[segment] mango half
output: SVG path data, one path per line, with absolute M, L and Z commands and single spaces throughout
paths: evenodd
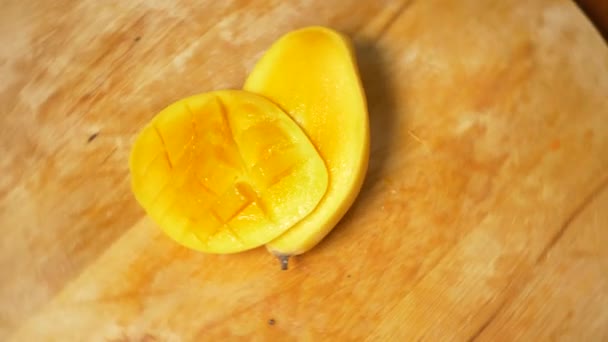
M 212 253 L 234 253 L 259 246 L 277 237 L 313 211 L 328 188 L 328 172 L 324 162 L 304 132 L 275 104 L 264 97 L 243 91 L 227 90 L 197 95 L 178 101 L 164 109 L 145 126 L 135 140 L 129 160 L 133 193 L 148 215 L 175 241 L 192 249 Z
M 304 253 L 318 243 L 338 222 L 353 203 L 361 187 L 366 173 L 369 153 L 369 127 L 366 100 L 360 80 L 352 47 L 349 39 L 337 32 L 323 27 L 308 27 L 288 33 L 275 42 L 253 69 L 243 86 L 245 90 L 265 96 L 281 107 L 306 133 L 326 163 L 329 175 L 328 189 L 320 203 L 313 212 L 297 223 L 281 236 L 267 244 L 269 250 L 279 256 L 286 256 Z

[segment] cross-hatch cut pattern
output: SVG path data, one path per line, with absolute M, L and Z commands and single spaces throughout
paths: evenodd
M 191 220 L 195 226 L 203 224 L 209 233 L 226 229 L 238 239 L 238 230 L 231 228 L 230 223 L 252 204 L 259 209 L 260 218 L 272 222 L 274 215 L 265 202 L 264 195 L 268 190 L 306 163 L 306 159 L 290 138 L 278 129 L 264 129 L 260 124 L 258 133 L 253 132 L 252 136 L 264 136 L 264 143 L 258 148 L 265 153 L 255 153 L 259 160 L 245 160 L 237 142 L 235 128 L 230 121 L 230 116 L 225 105 L 220 99 L 216 99 L 218 110 L 214 118 L 208 118 L 211 132 L 201 132 L 197 126 L 197 117 L 186 103 L 184 107 L 192 121 L 183 133 L 191 135 L 192 139 L 182 150 L 170 151 L 165 142 L 172 137 L 164 135 L 162 127 L 154 126 L 154 131 L 157 135 L 162 147 L 158 157 L 166 159 L 169 175 L 167 183 L 159 191 L 153 202 L 164 196 L 174 196 L 175 200 L 167 201 L 162 215 L 168 215 L 176 210 Z M 267 134 L 276 131 L 282 134 Z M 249 127 L 255 131 L 257 127 Z
M 258 179 L 260 183 L 265 189 L 269 188 L 278 183 L 284 178 L 291 174 L 294 170 L 306 161 L 297 153 L 297 149 L 290 146 L 287 148 L 276 151 L 265 158 L 257 162 L 250 170 L 250 174 L 254 179 Z
M 211 212 L 221 223 L 226 224 L 245 209 L 250 204 L 259 201 L 258 197 L 251 185 L 245 182 L 239 182 L 215 201 L 210 210 Z

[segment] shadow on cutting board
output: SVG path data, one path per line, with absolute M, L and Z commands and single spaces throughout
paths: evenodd
M 366 193 L 382 178 L 391 146 L 397 123 L 397 116 L 396 102 L 394 97 L 396 92 L 393 77 L 389 72 L 387 59 L 382 50 L 372 41 L 355 41 L 355 46 L 362 83 L 366 94 L 370 127 L 370 156 L 367 174 L 360 194 L 352 209 L 356 207 L 358 203 L 364 200 Z

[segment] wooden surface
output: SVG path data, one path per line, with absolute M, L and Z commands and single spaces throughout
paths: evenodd
M 602 0 L 576 0 L 576 2 L 579 6 L 585 13 L 590 19 L 603 36 L 606 41 L 608 41 L 608 1 Z
M 151 1 L 7 1 L 0 12 L 0 227 L 3 233 L 0 242 L 0 339 L 22 341 L 206 341 L 230 339 L 261 340 L 459 340 L 549 340 L 604 341 L 608 339 L 608 53 L 605 43 L 574 3 L 564 0 L 514 1 L 239 1 L 173 2 Z M 353 36 L 369 103 L 372 137 L 370 168 L 362 193 L 343 221 L 317 248 L 293 260 L 291 270 L 281 273 L 276 260 L 262 248 L 229 256 L 204 255 L 181 248 L 160 233 L 136 204 L 128 187 L 127 158 L 134 133 L 164 106 L 187 95 L 222 88 L 238 88 L 265 48 L 286 31 L 311 24 L 326 24 Z

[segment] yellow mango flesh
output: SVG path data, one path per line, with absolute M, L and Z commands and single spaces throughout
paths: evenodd
M 364 93 L 361 85 L 351 44 L 343 35 L 324 27 L 310 27 L 288 33 L 278 40 L 265 54 L 252 71 L 244 85 L 245 90 L 265 96 L 275 102 L 292 117 L 307 134 L 325 161 L 329 174 L 329 183 L 327 192 L 316 209 L 284 234 L 267 245 L 269 249 L 277 254 L 300 254 L 313 247 L 336 225 L 352 204 L 360 189 L 366 172 L 369 152 L 369 124 Z
M 282 110 L 269 100 L 249 92 L 227 90 L 198 95 L 178 101 L 160 112 L 137 136 L 130 157 L 132 189 L 138 202 L 167 235 L 179 243 L 195 250 L 212 253 L 234 253 L 259 246 L 280 235 L 310 213 L 317 205 L 327 190 L 328 174 L 325 164 L 305 134 Z

